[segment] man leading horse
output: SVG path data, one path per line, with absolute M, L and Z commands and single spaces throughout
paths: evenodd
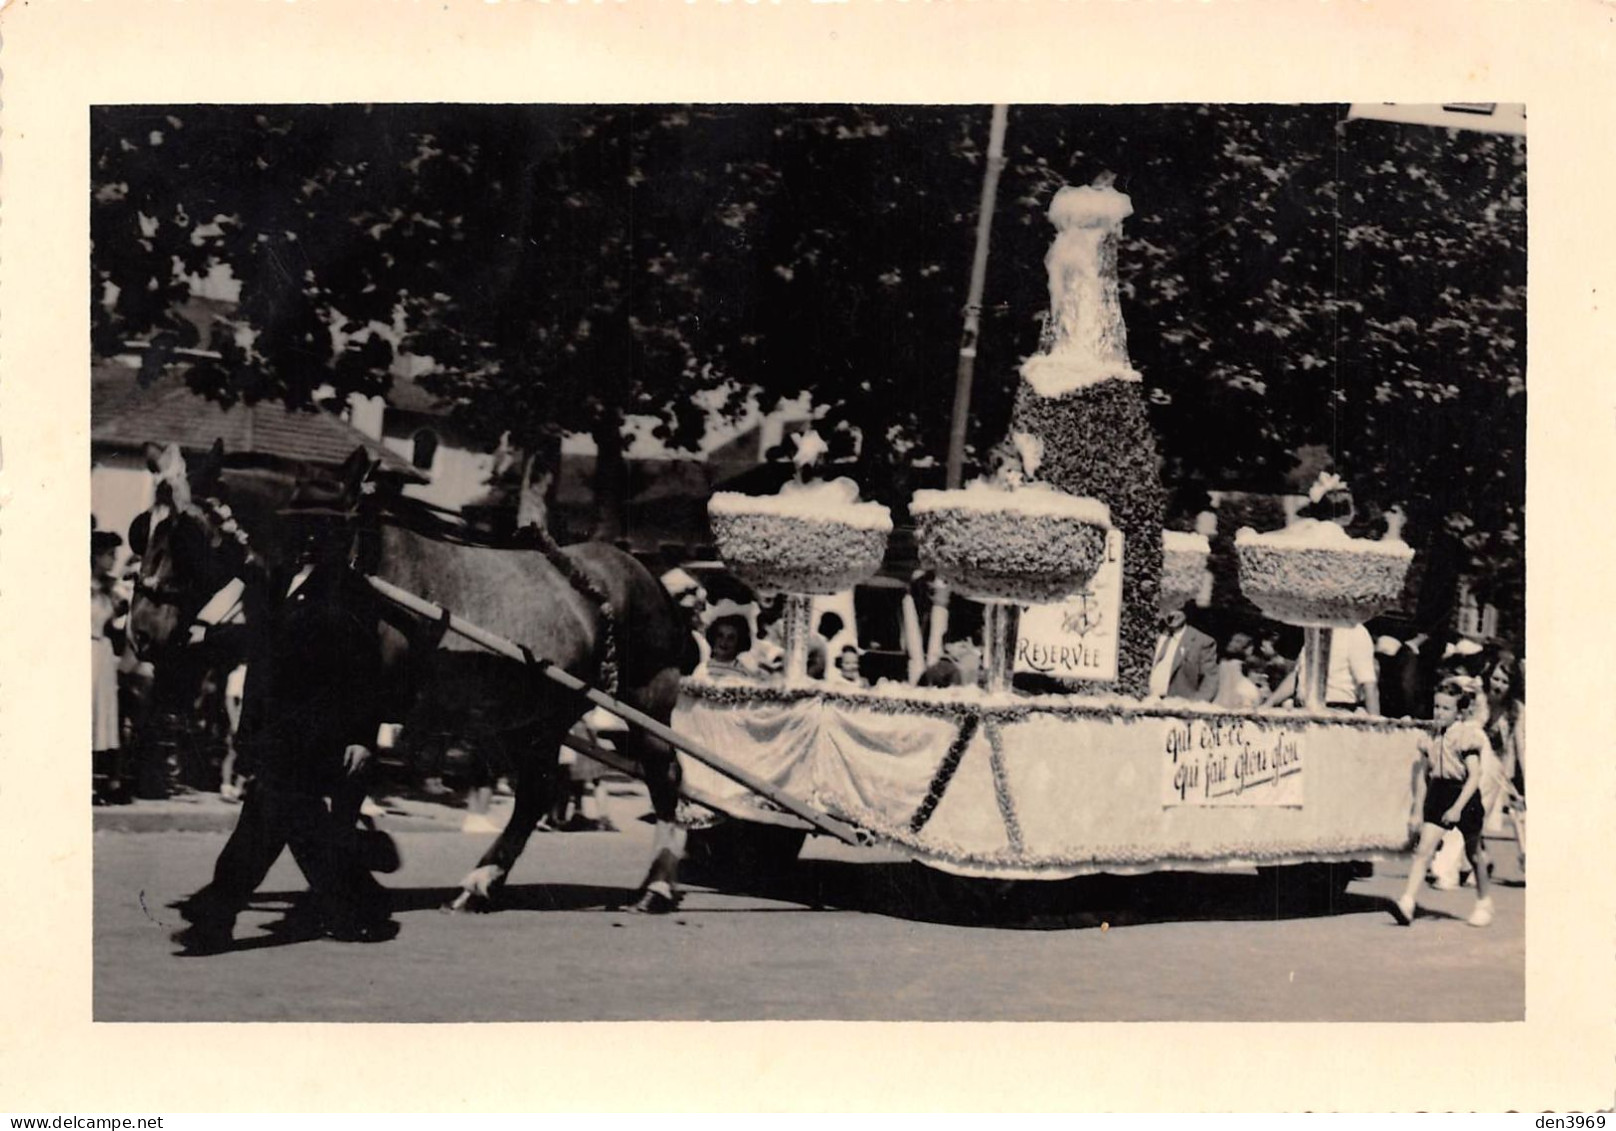
M 676 608 L 653 576 L 626 554 L 602 543 L 559 548 L 540 532 L 528 547 L 483 545 L 380 486 L 363 448 L 351 457 L 333 499 L 312 509 L 296 497 L 308 488 L 291 477 L 225 467 L 219 447 L 193 468 L 172 448 L 158 461 L 159 503 L 144 520 L 151 543 L 132 617 L 137 638 L 147 651 L 182 642 L 198 612 L 227 581 L 241 581 L 248 623 L 270 626 L 254 645 L 310 676 L 277 684 L 268 674 L 251 680 L 246 694 L 261 704 L 249 710 L 279 718 L 300 695 L 323 719 L 305 743 L 297 726 L 270 729 L 276 749 L 306 751 L 319 767 L 287 772 L 298 787 L 330 789 L 333 815 L 347 776 L 384 716 L 424 730 L 476 725 L 514 736 L 518 760 L 516 805 L 506 828 L 465 880 L 456 906 L 491 907 L 557 784 L 555 765 L 562 738 L 586 705 L 580 697 L 557 690 L 527 667 L 458 646 L 433 625 L 381 603 L 349 563 L 362 556 L 363 569 L 483 623 L 497 624 L 531 645 L 535 655 L 592 683 L 610 682 L 621 699 L 663 722 L 671 715 L 680 677 L 696 660 Z M 677 905 L 677 870 L 684 838 L 674 819 L 680 775 L 671 747 L 637 730 L 622 744 L 643 768 L 658 821 L 656 849 L 637 907 L 656 913 Z M 251 852 L 228 853 L 235 880 L 213 887 L 200 906 L 229 907 L 250 875 L 275 836 L 250 839 Z M 346 867 L 308 878 L 362 908 L 371 898 Z M 297 823 L 260 805 L 253 816 L 280 831 Z M 231 526 L 253 546 L 246 560 L 231 561 Z M 321 686 L 352 688 L 352 695 L 321 697 Z M 335 520 L 310 526 L 311 511 Z

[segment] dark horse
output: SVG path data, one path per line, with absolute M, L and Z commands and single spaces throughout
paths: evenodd
M 627 553 L 598 542 L 560 548 L 536 530 L 526 547 L 489 545 L 446 516 L 398 494 L 361 447 L 349 458 L 339 482 L 250 467 L 226 467 L 221 444 L 190 467 L 175 446 L 152 458 L 158 502 L 130 528 L 143 544 L 142 569 L 130 615 L 131 634 L 140 653 L 160 662 L 163 653 L 185 648 L 203 610 L 234 582 L 249 630 L 284 598 L 312 535 L 350 540 L 343 553 L 362 569 L 525 646 L 534 654 L 663 722 L 670 718 L 681 678 L 696 662 L 695 647 L 678 609 L 654 576 Z M 404 722 L 406 733 L 502 734 L 516 764 L 515 810 L 501 834 L 463 882 L 458 906 L 491 907 L 539 819 L 554 802 L 561 741 L 589 704 L 545 679 L 535 668 L 490 654 L 420 618 L 391 606 L 376 623 L 384 717 Z M 686 838 L 675 818 L 681 771 L 671 746 L 636 728 L 620 744 L 643 770 L 658 823 L 654 853 L 638 908 L 663 913 L 677 903 L 677 873 Z M 312 525 L 302 517 L 312 512 L 328 519 Z

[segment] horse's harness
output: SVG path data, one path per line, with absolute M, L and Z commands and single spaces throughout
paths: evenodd
M 362 541 L 382 521 L 431 539 L 452 544 L 503 549 L 539 550 L 577 592 L 595 605 L 602 618 L 604 633 L 601 679 L 609 691 L 616 691 L 618 670 L 616 614 L 608 595 L 588 576 L 562 554 L 560 546 L 539 526 L 524 527 L 504 537 L 475 529 L 462 514 L 421 499 L 408 499 L 408 507 L 375 503 L 375 485 L 367 473 L 351 501 L 300 504 L 295 496 L 279 513 L 290 516 L 340 520 L 350 539 L 346 567 L 354 570 Z M 199 643 L 210 629 L 226 623 L 242 623 L 248 576 L 255 565 L 267 574 L 267 564 L 253 551 L 246 531 L 238 525 L 227 503 L 210 496 L 200 503 L 174 507 L 176 512 L 198 515 L 239 546 L 241 555 L 232 572 L 233 576 L 200 607 L 187 626 L 191 644 Z M 134 591 L 157 604 L 183 605 L 184 590 L 153 585 L 138 576 Z M 409 636 L 419 636 L 420 626 L 414 615 L 382 597 L 383 618 Z M 447 630 L 447 609 L 443 622 L 428 624 L 429 646 L 435 647 Z M 308 575 L 307 566 L 294 579 L 285 595 L 289 596 Z
M 248 573 L 255 566 L 262 567 L 263 563 L 251 546 L 248 534 L 236 521 L 229 506 L 218 498 L 208 497 L 199 504 L 169 505 L 175 516 L 188 515 L 200 518 L 214 530 L 232 540 L 240 553 L 229 580 L 201 605 L 186 626 L 190 643 L 200 643 L 209 629 L 228 623 L 242 623 Z M 143 597 L 155 604 L 182 607 L 189 593 L 181 587 L 169 584 L 155 584 L 142 573 L 136 575 L 133 586 L 134 595 Z M 161 518 L 150 522 L 147 538 L 161 523 Z

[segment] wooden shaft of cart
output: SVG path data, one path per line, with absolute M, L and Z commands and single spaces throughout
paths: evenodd
M 819 812 L 675 731 L 654 718 L 622 702 L 541 657 L 535 657 L 510 640 L 468 622 L 437 605 L 373 575 L 366 575 L 367 582 L 382 596 L 411 612 L 445 624 L 449 630 L 492 652 L 533 666 L 549 680 L 585 696 L 588 700 L 649 733 L 805 821 L 825 833 L 854 846 L 863 842 L 853 827 Z

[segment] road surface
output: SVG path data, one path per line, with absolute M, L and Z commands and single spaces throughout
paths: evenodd
M 1524 1013 L 1524 889 L 1508 843 L 1500 845 L 1496 893 L 1498 919 L 1486 930 L 1465 924 L 1473 893 L 1424 891 L 1424 911 L 1413 927 L 1398 927 L 1387 909 L 1405 874 L 1400 863 L 1379 865 L 1375 877 L 1354 882 L 1333 911 L 1315 915 L 1280 909 L 1256 875 L 1189 874 L 1091 878 L 1010 888 L 952 884 L 893 855 L 812 840 L 790 870 L 739 890 L 692 885 L 678 914 L 659 919 L 620 910 L 643 875 L 652 839 L 641 795 L 626 789 L 611 801 L 621 832 L 536 834 L 512 876 L 506 910 L 494 915 L 444 915 L 437 910 L 492 837 L 400 821 L 401 870 L 383 879 L 395 893 L 400 935 L 379 945 L 287 940 L 270 929 L 305 885 L 285 856 L 237 927 L 238 950 L 209 957 L 178 957 L 168 934 L 179 922 L 168 904 L 205 883 L 225 833 L 134 824 L 95 833 L 94 1016 L 100 1021 L 219 1020 L 430 1021 L 690 1020 L 1437 1021 L 1521 1020 Z

